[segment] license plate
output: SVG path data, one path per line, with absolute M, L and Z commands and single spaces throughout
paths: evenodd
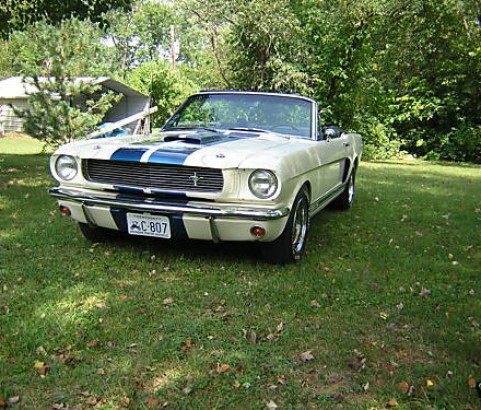
M 148 236 L 167 239 L 171 238 L 170 220 L 165 216 L 151 215 L 147 214 L 127 213 L 128 234 L 135 235 Z

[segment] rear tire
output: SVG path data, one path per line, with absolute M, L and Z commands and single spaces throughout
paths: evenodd
M 332 203 L 332 208 L 339 210 L 347 210 L 352 207 L 354 201 L 355 193 L 355 167 L 351 172 L 346 182 L 345 188 L 342 192 Z
M 310 221 L 309 214 L 309 197 L 305 186 L 297 195 L 294 201 L 293 206 L 286 225 L 282 234 L 273 242 L 262 244 L 262 251 L 264 259 L 269 263 L 278 264 L 285 264 L 294 263 L 300 261 L 304 253 L 306 245 Z

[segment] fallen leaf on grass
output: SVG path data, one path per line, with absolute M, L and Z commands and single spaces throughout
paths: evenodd
M 145 403 L 147 407 L 152 408 L 158 408 L 159 406 L 159 400 L 153 397 L 148 397 L 145 399 Z
M 306 362 L 311 361 L 315 359 L 315 357 L 313 356 L 311 351 L 308 351 L 301 353 L 300 356 L 302 362 Z
M 402 222 L 409 222 L 411 219 L 412 218 L 408 215 L 404 214 L 401 219 Z
M 276 329 L 277 333 L 283 332 L 282 331 L 284 328 L 284 322 L 281 321 L 278 325 Z
M 352 360 L 348 362 L 348 367 L 352 369 L 353 370 L 360 372 L 364 370 L 366 366 L 366 358 L 364 354 L 356 349 L 354 349 L 354 352 L 355 356 Z
M 254 345 L 257 343 L 257 335 L 256 333 L 252 328 L 249 334 L 249 342 Z
M 402 381 L 397 384 L 397 390 L 403 394 L 409 394 L 410 391 L 412 386 L 409 383 L 405 381 Z
M 468 385 L 470 389 L 475 389 L 476 387 L 476 383 L 477 385 L 476 379 L 472 376 L 470 375 L 468 378 Z
M 86 343 L 86 347 L 93 348 L 99 345 L 100 342 L 99 339 L 94 339 Z
M 123 408 L 128 408 L 130 404 L 130 399 L 127 397 L 122 397 L 120 400 L 120 406 Z
M 278 338 L 280 336 L 276 333 L 272 333 L 268 335 L 267 334 L 266 338 L 268 341 L 272 341 Z
M 279 375 L 277 378 L 277 382 L 281 385 L 285 385 L 286 383 L 286 377 L 283 375 Z
M 399 406 L 398 405 L 398 403 L 396 399 L 391 399 L 387 402 L 386 406 L 387 408 L 391 408 Z
M 41 346 L 40 346 L 36 349 L 36 353 L 39 355 L 45 356 L 47 353 L 45 349 Z
M 316 300 L 312 300 L 310 303 L 311 308 L 312 307 L 319 308 L 321 307 L 320 303 Z
M 228 372 L 231 370 L 231 366 L 227 364 L 215 363 L 211 363 L 210 365 L 210 369 L 211 369 L 209 373 L 212 376 L 217 376 Z
M 72 355 L 63 353 L 60 353 L 56 355 L 51 355 L 50 357 L 53 361 L 65 364 L 69 364 L 73 362 L 74 362 L 75 358 Z
M 225 311 L 225 307 L 221 305 L 217 306 L 214 310 L 214 312 L 219 313 L 224 313 Z
M 45 377 L 47 374 L 49 367 L 45 362 L 36 360 L 34 364 L 34 367 L 37 373 L 38 374 L 42 377 Z
M 8 405 L 11 406 L 15 405 L 15 404 L 19 403 L 20 399 L 20 396 L 11 396 L 13 397 L 9 397 L 8 401 Z
M 191 394 L 193 390 L 193 387 L 189 385 L 182 389 L 182 393 L 187 396 Z
M 217 364 L 216 371 L 216 372 L 220 374 L 228 372 L 231 368 L 230 365 L 226 364 Z
M 255 330 L 251 329 L 249 331 L 246 329 L 242 329 L 242 333 L 244 338 L 249 340 L 250 343 L 255 345 L 257 342 L 257 334 Z
M 423 287 L 420 292 L 419 295 L 419 296 L 424 297 L 429 297 L 427 296 L 431 295 L 431 290 L 428 289 Z
M 272 400 L 270 400 L 267 404 L 267 409 L 270 410 L 275 410 L 279 408 L 277 404 Z

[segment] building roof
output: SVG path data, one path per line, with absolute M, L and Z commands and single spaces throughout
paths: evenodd
M 15 76 L 0 80 L 0 99 L 26 99 L 30 97 L 28 96 L 36 91 L 36 87 L 32 84 L 23 81 L 23 76 Z M 74 80 L 76 82 L 81 82 L 79 81 L 95 84 L 100 84 L 114 91 L 128 96 L 142 98 L 149 98 L 148 96 L 133 89 L 124 84 L 121 83 L 108 77 L 79 77 Z

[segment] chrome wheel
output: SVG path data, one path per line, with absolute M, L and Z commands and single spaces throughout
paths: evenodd
M 309 198 L 307 188 L 303 187 L 299 192 L 294 200 L 291 212 L 283 232 L 277 239 L 272 242 L 262 244 L 262 249 L 263 255 L 266 261 L 277 264 L 285 264 L 298 262 L 304 253 L 307 241 L 309 226 Z
M 304 249 L 307 235 L 309 215 L 308 217 L 308 211 L 307 196 L 301 196 L 295 206 L 296 206 L 293 220 L 292 239 L 292 255 L 295 260 L 299 260 L 301 256 Z
M 355 192 L 354 185 L 354 175 L 352 172 L 351 174 L 348 181 L 348 186 L 347 190 L 348 202 L 351 206 L 352 202 L 353 204 Z
M 344 188 L 339 196 L 332 202 L 331 207 L 340 210 L 345 210 L 350 209 L 354 201 L 355 195 L 355 167 L 351 172 L 346 181 Z

